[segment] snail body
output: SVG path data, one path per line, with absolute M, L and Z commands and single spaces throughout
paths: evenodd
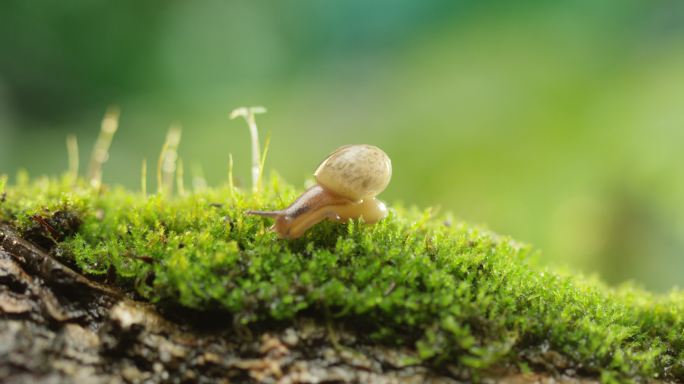
M 308 228 L 326 219 L 341 222 L 362 218 L 365 223 L 372 224 L 387 216 L 386 205 L 374 197 L 385 189 L 391 178 L 392 169 L 390 159 L 380 148 L 369 145 L 347 145 L 339 148 L 321 163 L 314 174 L 317 184 L 304 192 L 289 206 L 283 210 L 269 211 L 250 210 L 247 214 L 271 217 L 275 222 L 271 229 L 282 238 L 297 238 L 303 235 Z

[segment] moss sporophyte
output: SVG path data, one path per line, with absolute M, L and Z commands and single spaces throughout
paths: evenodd
M 427 210 L 390 205 L 387 216 L 374 225 L 364 225 L 364 219 L 352 219 L 342 223 L 323 221 L 296 239 L 282 240 L 269 230 L 269 219 L 244 214 L 253 208 L 279 210 L 285 201 L 293 201 L 299 191 L 272 174 L 259 188 L 264 159 L 263 155 L 252 192 L 236 187 L 231 179 L 223 186 L 211 187 L 199 182 L 186 189 L 178 176 L 179 166 L 159 169 L 161 187 L 155 195 L 101 184 L 101 171 L 81 179 L 72 172 L 58 178 L 30 178 L 23 173 L 9 184 L 0 176 L 0 220 L 31 238 L 41 237 L 54 255 L 91 278 L 106 277 L 113 284 L 159 306 L 174 305 L 201 311 L 225 311 L 241 326 L 294 321 L 304 315 L 358 330 L 359 337 L 415 351 L 416 358 L 427 365 L 457 367 L 475 376 L 499 367 L 527 367 L 533 370 L 569 372 L 615 382 L 683 379 L 684 375 L 684 295 L 680 290 L 659 296 L 629 285 L 611 289 L 595 279 L 539 267 L 529 246 Z M 172 141 L 162 152 L 166 159 L 176 159 L 178 144 Z M 176 176 L 176 193 L 173 189 L 173 172 Z M 95 159 L 96 169 L 104 162 Z

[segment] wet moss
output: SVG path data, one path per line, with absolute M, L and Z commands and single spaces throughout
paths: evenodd
M 247 326 L 266 321 L 288 322 L 304 313 L 363 330 L 366 336 L 387 344 L 414 347 L 422 360 L 434 365 L 451 364 L 476 375 L 493 367 L 516 366 L 536 370 L 567 370 L 599 377 L 604 381 L 679 379 L 684 375 L 684 294 L 655 295 L 629 285 L 615 290 L 592 278 L 551 270 L 537 265 L 528 246 L 479 228 L 424 210 L 393 205 L 390 216 L 377 225 L 322 223 L 298 240 L 284 242 L 268 231 L 269 220 L 242 214 L 247 209 L 280 208 L 295 197 L 297 191 L 273 176 L 264 192 L 255 195 L 226 186 L 178 196 L 149 195 L 114 187 L 95 190 L 82 181 L 75 182 L 69 178 L 32 180 L 23 175 L 5 191 L 4 181 L 0 177 L 0 193 L 7 194 L 0 206 L 0 220 L 10 223 L 30 237 L 51 239 L 43 244 L 91 277 L 106 279 L 158 305 L 176 305 L 198 311 L 230 313 L 237 323 Z

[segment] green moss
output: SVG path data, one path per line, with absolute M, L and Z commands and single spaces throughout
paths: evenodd
M 40 179 L 30 183 L 24 175 L 7 188 L 6 201 L 0 205 L 0 219 L 28 232 L 36 229 L 36 215 L 46 219 L 56 232 L 57 253 L 89 275 L 115 274 L 117 283 L 153 302 L 177 304 L 199 310 L 227 310 L 242 324 L 276 320 L 286 321 L 304 313 L 347 324 L 354 324 L 379 341 L 417 347 L 420 358 L 434 364 L 451 362 L 476 374 L 494 366 L 509 364 L 534 370 L 536 362 L 523 356 L 551 350 L 570 360 L 580 371 L 601 377 L 603 381 L 652 378 L 681 378 L 684 373 L 684 295 L 680 291 L 661 297 L 630 286 L 612 290 L 595 280 L 542 268 L 531 261 L 530 248 L 513 240 L 425 211 L 394 206 L 389 217 L 377 225 L 322 223 L 301 239 L 284 242 L 268 231 L 269 220 L 242 214 L 246 208 L 281 208 L 294 198 L 297 191 L 272 177 L 267 190 L 258 196 L 225 187 L 179 197 L 144 196 L 116 187 L 97 193 L 82 182 L 75 183 L 67 177 L 57 180 Z M 63 229 L 56 212 L 79 218 L 80 226 L 74 234 Z

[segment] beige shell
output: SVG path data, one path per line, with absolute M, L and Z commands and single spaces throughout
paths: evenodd
M 391 161 L 385 152 L 376 146 L 361 144 L 363 145 L 348 145 L 339 148 L 320 164 L 314 174 L 318 184 L 336 194 L 356 201 L 376 196 L 384 190 L 390 181 L 392 170 Z

